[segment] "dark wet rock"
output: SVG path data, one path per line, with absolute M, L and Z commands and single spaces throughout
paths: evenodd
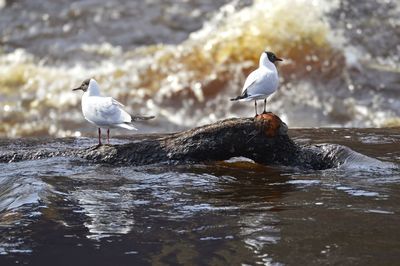
M 115 165 L 141 165 L 157 163 L 166 163 L 171 164 L 227 160 L 233 157 L 247 157 L 261 164 L 295 166 L 308 169 L 325 169 L 339 166 L 344 163 L 351 154 L 348 148 L 336 144 L 301 145 L 294 142 L 287 134 L 288 129 L 285 123 L 281 121 L 279 117 L 271 113 L 259 115 L 255 118 L 234 118 L 224 120 L 208 125 L 173 134 L 157 135 L 149 135 L 125 144 L 111 145 L 84 148 L 72 138 L 56 139 L 38 139 L 7 141 L 1 142 L 0 162 L 15 162 L 25 160 L 33 160 L 56 157 L 69 157 L 82 158 L 91 162 Z

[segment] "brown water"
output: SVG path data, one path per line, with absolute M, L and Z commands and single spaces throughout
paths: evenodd
M 260 52 L 267 48 L 286 60 L 277 67 L 282 81 L 279 89 L 267 108 L 279 115 L 290 127 L 381 127 L 400 124 L 399 72 L 400 4 L 398 0 L 372 1 L 342 0 L 337 1 L 277 0 L 226 0 L 210 1 L 174 0 L 113 1 L 101 0 L 64 1 L 42 0 L 28 1 L 0 0 L 0 138 L 0 150 L 19 150 L 43 145 L 60 146 L 90 146 L 97 141 L 93 137 L 53 141 L 46 144 L 18 137 L 49 137 L 93 136 L 97 132 L 82 119 L 79 95 L 70 91 L 88 77 L 96 77 L 103 92 L 120 100 L 129 112 L 156 115 L 157 119 L 138 125 L 142 132 L 168 132 L 199 125 L 234 116 L 253 116 L 253 105 L 233 103 L 227 99 L 238 94 L 246 76 L 256 66 Z M 321 171 L 308 171 L 286 167 L 257 165 L 243 158 L 209 164 L 175 166 L 155 165 L 140 167 L 109 167 L 69 158 L 57 158 L 0 165 L 0 265 L 175 265 L 397 265 L 400 260 L 400 170 L 400 129 L 291 129 L 290 134 L 300 143 L 339 143 L 370 157 L 350 156 L 340 168 Z M 112 141 L 120 143 L 132 138 L 113 138 L 128 132 L 112 130 Z
M 37 0 L 33 1 L 0 1 L 0 136 L 7 137 L 36 136 L 87 136 L 96 132 L 88 127 L 81 115 L 80 95 L 70 91 L 88 77 L 96 77 L 104 94 L 113 96 L 126 105 L 129 112 L 150 114 L 158 116 L 143 131 L 159 132 L 172 131 L 212 122 L 232 116 L 252 116 L 253 108 L 247 104 L 233 103 L 228 100 L 238 94 L 248 73 L 257 66 L 258 57 L 264 49 L 272 50 L 285 60 L 278 67 L 282 83 L 267 109 L 281 116 L 291 127 L 324 126 L 375 127 L 400 124 L 399 78 L 400 6 L 398 0 L 372 1 L 342 0 L 338 1 L 276 0 L 201 1 L 179 0 L 110 1 L 104 0 L 62 1 Z M 117 134 L 127 134 L 123 130 Z
M 257 165 L 243 158 L 209 164 L 173 166 L 153 165 L 138 167 L 114 167 L 91 164 L 81 160 L 62 158 L 1 164 L 0 184 L 0 265 L 20 264 L 39 265 L 176 265 L 332 265 L 396 265 L 400 259 L 400 195 L 400 129 L 298 129 L 289 131 L 293 138 L 303 143 L 336 143 L 346 145 L 359 152 L 391 163 L 383 164 L 368 160 L 353 160 L 351 156 L 340 168 L 321 171 L 306 171 L 293 168 Z M 82 138 L 64 144 L 55 142 L 50 145 L 89 145 L 97 140 Z M 5 141 L 0 149 L 19 149 L 18 142 Z

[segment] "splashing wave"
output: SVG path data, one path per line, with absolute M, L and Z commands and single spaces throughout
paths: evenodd
M 191 33 L 186 40 L 172 44 L 165 42 L 129 47 L 111 44 L 120 37 L 103 33 L 107 41 L 91 43 L 85 38 L 77 40 L 76 53 L 85 56 L 63 63 L 31 52 L 26 48 L 0 53 L 0 100 L 2 108 L 0 135 L 10 137 L 41 135 L 65 136 L 90 132 L 80 113 L 80 96 L 70 90 L 85 78 L 93 76 L 99 81 L 105 93 L 117 98 L 126 105 L 129 112 L 155 114 L 158 118 L 144 131 L 170 131 L 207 123 L 226 117 L 252 115 L 253 109 L 246 104 L 233 104 L 227 100 L 239 92 L 247 74 L 256 67 L 259 55 L 265 49 L 272 50 L 286 61 L 278 67 L 283 81 L 280 89 L 267 108 L 281 116 L 291 126 L 374 126 L 395 125 L 400 115 L 400 101 L 391 97 L 395 92 L 399 70 L 393 62 L 399 59 L 393 56 L 385 66 L 381 65 L 384 55 L 367 53 L 367 42 L 360 42 L 358 47 L 353 44 L 357 33 L 372 25 L 367 25 L 368 9 L 354 2 L 351 8 L 359 11 L 359 17 L 336 19 L 349 13 L 348 1 L 255 1 L 251 5 L 235 1 L 225 4 L 210 18 L 205 21 L 202 28 Z M 395 31 L 400 19 L 393 12 L 388 14 L 390 20 L 381 24 L 381 29 L 388 33 Z M 369 8 L 381 10 L 386 8 L 384 4 L 374 3 Z M 48 37 L 41 35 L 37 38 L 54 38 L 50 32 Z M 390 46 L 390 42 L 376 45 Z M 356 31 L 354 37 L 348 31 Z M 344 20 L 349 22 L 343 25 Z

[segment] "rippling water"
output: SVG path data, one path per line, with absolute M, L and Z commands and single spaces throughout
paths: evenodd
M 398 1 L 357 1 L 353 0 L 329 1 L 278 0 L 262 1 L 190 1 L 172 0 L 120 1 L 88 0 L 75 2 L 65 1 L 7 1 L 0 2 L 0 103 L 1 113 L 0 136 L 10 137 L 48 135 L 60 136 L 89 135 L 93 132 L 83 121 L 80 111 L 80 95 L 70 91 L 84 79 L 93 76 L 99 80 L 104 92 L 117 98 L 127 106 L 128 112 L 156 114 L 158 119 L 143 127 L 144 131 L 169 131 L 206 123 L 234 115 L 241 116 L 252 115 L 253 109 L 247 104 L 232 103 L 227 100 L 239 92 L 245 77 L 256 65 L 260 53 L 267 47 L 286 60 L 279 66 L 282 82 L 279 90 L 269 105 L 269 109 L 282 117 L 291 126 L 352 126 L 361 127 L 399 125 L 399 38 L 400 9 Z
M 298 129 L 289 132 L 297 142 L 312 143 L 336 143 L 348 146 L 358 152 L 393 164 L 382 165 L 371 159 L 362 160 L 349 158 L 340 168 L 320 171 L 308 171 L 278 166 L 270 167 L 255 164 L 244 158 L 207 164 L 173 166 L 153 165 L 138 167 L 114 167 L 98 165 L 75 159 L 61 158 L 1 164 L 0 183 L 0 265 L 13 263 L 41 265 L 57 261 L 57 265 L 111 265 L 153 264 L 214 265 L 319 265 L 323 264 L 358 265 L 395 265 L 399 260 L 400 186 L 400 134 L 398 129 Z M 18 142 L 5 141 L 0 149 L 10 149 L 10 143 L 18 148 Z M 93 140 L 75 140 L 87 146 Z M 58 145 L 74 145 L 69 138 L 67 143 Z M 32 143 L 32 148 L 41 143 Z

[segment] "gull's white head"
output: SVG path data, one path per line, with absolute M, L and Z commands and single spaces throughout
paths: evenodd
M 259 61 L 260 66 L 267 66 L 271 64 L 271 63 L 273 64 L 277 61 L 284 61 L 276 56 L 274 53 L 268 51 L 264 51 L 261 56 L 260 59 L 260 63 Z
M 83 81 L 81 85 L 78 87 L 73 89 L 73 91 L 80 90 L 84 91 L 85 93 L 86 94 L 90 96 L 98 96 L 100 95 L 100 91 L 98 83 L 92 78 L 91 78 Z

